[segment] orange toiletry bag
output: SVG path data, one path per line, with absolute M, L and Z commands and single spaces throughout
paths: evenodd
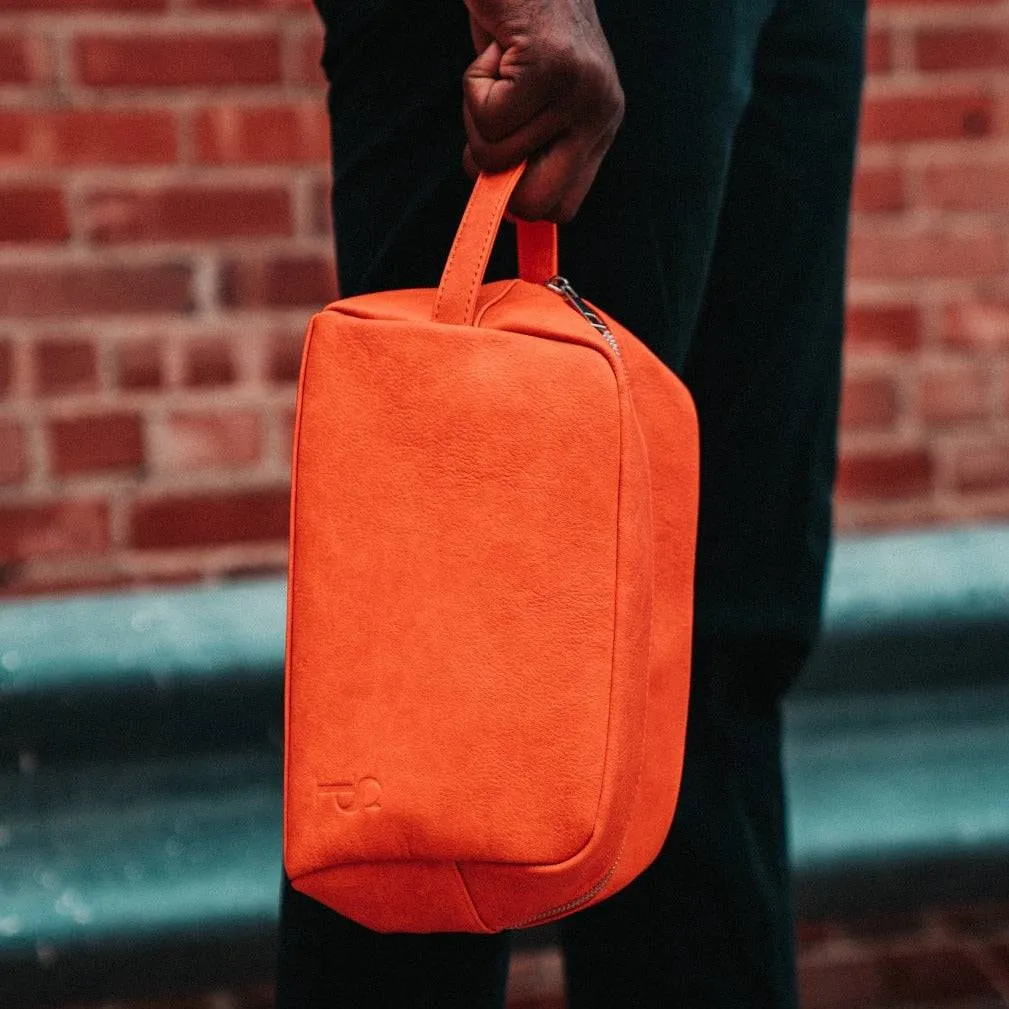
M 551 921 L 602 900 L 627 884 L 656 857 L 672 820 L 681 773 L 688 694 L 698 473 L 698 432 L 693 404 L 684 386 L 639 340 L 556 277 L 556 228 L 543 222 L 518 225 L 520 279 L 482 284 L 487 261 L 520 169 L 478 179 L 437 289 L 387 291 L 336 301 L 311 319 L 300 374 L 294 442 L 285 694 L 284 863 L 293 887 L 373 930 L 497 932 Z

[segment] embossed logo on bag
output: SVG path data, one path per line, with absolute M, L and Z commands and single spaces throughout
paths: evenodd
M 362 811 L 377 811 L 382 808 L 379 800 L 381 792 L 381 783 L 375 777 L 364 777 L 355 782 L 319 783 L 317 787 L 320 794 L 331 798 L 340 812 L 350 814 Z

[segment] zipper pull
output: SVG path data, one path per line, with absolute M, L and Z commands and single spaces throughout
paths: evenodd
M 578 294 L 567 279 L 558 275 L 545 282 L 545 286 L 552 291 L 560 295 L 577 311 L 582 315 L 605 340 L 615 355 L 620 356 L 620 347 L 614 335 L 596 312 L 592 310 Z

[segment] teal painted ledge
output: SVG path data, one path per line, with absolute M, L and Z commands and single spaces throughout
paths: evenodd
M 196 677 L 228 676 L 236 672 L 274 676 L 283 665 L 286 606 L 284 579 L 272 578 L 216 586 L 76 596 L 9 603 L 0 607 L 0 693 L 10 694 L 87 686 L 142 676 L 158 683 Z
M 946 529 L 842 538 L 836 543 L 830 567 L 825 617 L 828 630 L 901 622 L 1009 618 L 1009 526 L 991 525 L 965 529 Z
M 840 866 L 981 855 L 997 851 L 1009 856 L 1009 723 L 1009 685 L 998 689 L 969 690 L 910 695 L 792 700 L 785 707 L 785 763 L 788 788 L 793 859 L 797 869 L 819 872 Z
M 12 602 L 0 605 L 0 695 L 71 688 L 139 677 L 159 683 L 236 674 L 273 676 L 282 668 L 286 613 L 285 580 L 274 578 L 229 584 Z M 829 577 L 825 617 L 828 634 L 928 622 L 1009 620 L 1009 526 L 843 538 L 836 544 Z

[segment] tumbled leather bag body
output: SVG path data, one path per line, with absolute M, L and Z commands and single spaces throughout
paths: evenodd
M 598 902 L 627 884 L 653 860 L 669 829 L 679 787 L 687 713 L 698 476 L 698 431 L 692 401 L 682 383 L 627 330 L 550 279 L 556 271 L 556 228 L 544 223 L 518 225 L 520 279 L 482 284 L 487 259 L 520 170 L 478 179 L 438 288 L 377 293 L 337 301 L 311 319 L 301 366 L 294 437 L 285 698 L 284 866 L 295 888 L 375 931 L 496 931 L 544 923 Z

